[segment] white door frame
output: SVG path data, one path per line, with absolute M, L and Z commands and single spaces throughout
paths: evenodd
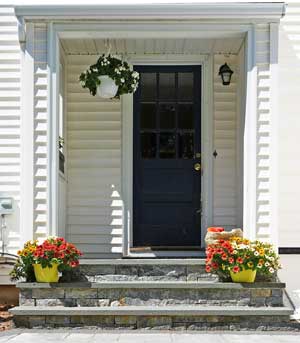
M 64 38 L 145 38 L 173 38 L 192 37 L 196 38 L 211 37 L 247 37 L 246 57 L 247 103 L 245 116 L 244 161 L 244 197 L 243 204 L 245 208 L 243 222 L 248 238 L 256 235 L 256 139 L 257 138 L 256 123 L 257 111 L 256 107 L 257 99 L 257 84 L 255 60 L 255 24 L 200 24 L 168 23 L 166 28 L 166 24 L 162 24 L 158 21 L 149 23 L 142 22 L 132 24 L 128 22 L 123 24 L 101 23 L 84 24 L 80 23 L 48 23 L 48 54 L 49 76 L 49 107 L 48 138 L 48 181 L 48 194 L 49 204 L 48 208 L 49 218 L 48 223 L 49 233 L 57 235 L 58 229 L 58 151 L 57 146 L 58 138 L 59 104 L 58 100 L 59 80 L 59 39 Z M 123 254 L 128 256 L 128 233 L 131 226 L 132 200 L 129 195 L 130 183 L 125 183 L 123 191 L 126 195 L 124 206 L 124 233 Z M 206 200 L 203 204 L 204 216 L 202 228 L 212 225 L 212 199 L 210 195 L 211 181 L 206 179 L 204 174 L 203 183 L 203 193 L 206 188 Z M 202 146 L 207 146 L 208 156 L 203 155 L 207 160 L 202 162 L 204 167 L 207 171 L 212 170 L 212 162 L 209 156 L 212 136 L 205 141 Z M 123 152 L 123 167 L 122 178 L 130 179 L 132 173 L 125 160 L 130 152 Z M 212 63 L 208 60 L 202 61 L 205 79 L 212 71 Z M 212 103 L 210 96 L 203 96 L 203 114 L 207 105 L 208 114 Z M 124 130 L 129 133 L 133 131 L 128 121 L 122 121 Z M 212 118 L 212 114 L 209 120 L 204 121 L 202 131 L 209 132 L 209 123 Z M 123 111 L 130 107 L 129 97 L 125 97 L 123 103 Z M 123 135 L 123 144 L 126 138 Z
M 200 234 L 203 245 L 205 231 L 206 227 L 212 223 L 212 203 L 213 172 L 212 163 L 213 141 L 213 55 L 209 54 L 203 54 L 201 55 L 160 55 L 144 55 L 131 57 L 130 62 L 134 65 L 200 65 L 201 67 L 201 96 L 201 162 L 202 166 L 201 189 L 201 204 L 202 210 Z M 200 252 L 195 252 L 185 251 L 181 252 L 175 251 L 162 251 L 139 253 L 129 251 L 133 244 L 133 224 L 132 220 L 133 216 L 133 95 L 128 95 L 122 99 L 122 192 L 124 208 L 123 213 L 123 223 L 124 227 L 123 234 L 123 252 L 124 256 L 137 257 L 141 256 L 146 257 L 185 256 L 198 256 Z

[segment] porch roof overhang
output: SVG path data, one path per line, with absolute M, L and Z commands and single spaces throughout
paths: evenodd
M 205 20 L 209 21 L 218 20 L 232 20 L 242 22 L 248 22 L 257 21 L 262 22 L 279 21 L 285 14 L 285 2 L 262 2 L 258 3 L 252 2 L 216 2 L 214 3 L 166 3 L 114 5 L 101 4 L 96 5 L 25 5 L 15 6 L 15 12 L 17 16 L 27 20 L 106 20 L 189 20 Z

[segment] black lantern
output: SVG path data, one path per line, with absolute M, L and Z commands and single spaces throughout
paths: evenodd
M 233 72 L 227 64 L 228 63 L 226 63 L 222 65 L 219 70 L 219 76 L 220 74 L 222 79 L 223 85 L 229 85 L 231 80 L 231 75 L 232 77 Z

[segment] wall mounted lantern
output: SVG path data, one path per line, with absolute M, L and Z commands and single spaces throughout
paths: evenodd
M 223 85 L 229 85 L 231 80 L 231 75 L 232 77 L 233 72 L 227 64 L 228 63 L 226 63 L 222 65 L 219 70 L 219 75 L 221 75 Z

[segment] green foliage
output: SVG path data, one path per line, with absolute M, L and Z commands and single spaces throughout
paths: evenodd
M 88 88 L 91 94 L 95 96 L 97 92 L 97 88 L 100 84 L 99 76 L 103 75 L 107 75 L 114 80 L 118 87 L 118 91 L 115 98 L 119 98 L 121 95 L 135 92 L 138 86 L 139 74 L 131 69 L 129 64 L 125 61 L 118 58 L 103 54 L 94 65 L 91 65 L 88 70 L 80 75 L 79 80 L 83 88 Z

